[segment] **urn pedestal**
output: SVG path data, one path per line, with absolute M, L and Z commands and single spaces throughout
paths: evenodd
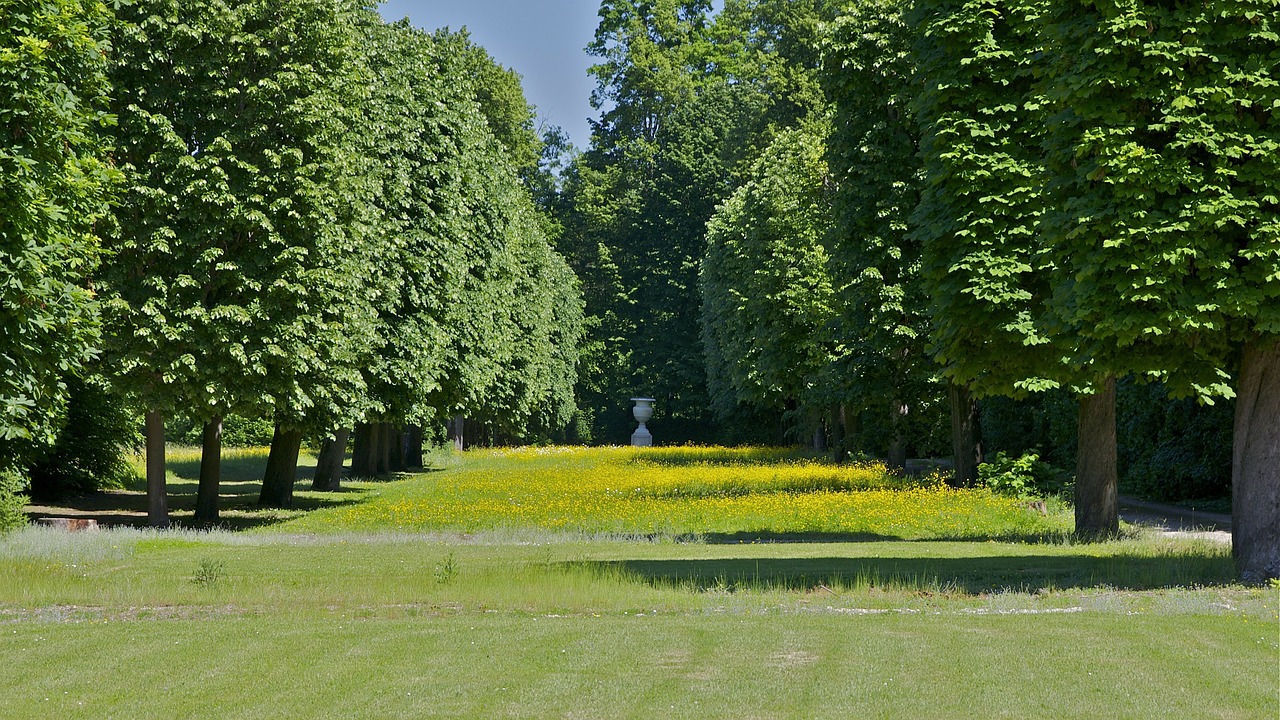
M 643 447 L 653 446 L 653 438 L 646 426 L 646 422 L 651 419 L 653 412 L 652 404 L 656 400 L 652 398 L 629 398 L 637 404 L 632 408 L 633 416 L 639 424 L 638 428 L 631 436 L 631 445 Z

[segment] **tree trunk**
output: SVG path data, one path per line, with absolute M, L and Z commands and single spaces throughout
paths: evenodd
M 216 416 L 204 425 L 200 472 L 194 520 L 197 524 L 212 525 L 218 521 L 218 504 L 220 480 L 220 463 L 222 427 L 222 416 Z
M 332 439 L 326 438 L 322 442 L 315 475 L 313 479 L 312 489 L 319 491 L 340 491 L 340 482 L 343 463 L 345 458 L 346 446 L 351 433 L 351 429 L 341 428 L 336 430 Z
M 977 401 L 970 394 L 968 386 L 948 382 L 948 390 L 951 418 L 951 436 L 953 448 L 954 481 L 957 486 L 965 487 L 974 485 L 977 481 L 977 466 L 984 461 Z
M 819 422 L 814 431 L 812 440 L 813 444 L 813 449 L 815 453 L 822 453 L 826 451 L 827 447 L 825 428 L 823 423 Z
M 389 472 L 402 472 L 406 469 L 405 454 L 406 433 L 403 428 L 388 423 L 387 428 L 388 443 L 388 460 L 387 464 Z
M 148 524 L 153 527 L 167 527 L 170 523 L 168 514 L 165 457 L 164 420 L 161 411 L 154 409 L 146 411 L 145 422 L 146 448 L 146 472 L 148 507 Z
M 406 437 L 406 449 L 404 461 L 407 468 L 423 468 L 423 440 L 422 429 L 420 425 L 414 425 L 407 428 Z
M 448 439 L 453 445 L 455 450 L 460 452 L 464 450 L 464 427 L 465 421 L 463 415 L 455 415 L 447 424 Z
M 899 470 L 905 470 L 907 457 L 907 451 L 905 433 L 905 417 L 909 411 L 908 406 L 894 399 L 890 407 L 890 425 L 891 439 L 887 456 L 886 463 L 890 469 Z
M 373 474 L 370 469 L 371 464 L 373 423 L 357 423 L 354 432 L 353 455 L 351 467 L 351 475 L 357 477 L 368 477 Z
M 834 453 L 835 462 L 843 462 L 847 457 L 847 451 L 845 444 L 844 412 L 842 405 L 833 405 L 829 411 L 830 445 Z
M 1119 529 L 1117 490 L 1117 466 L 1115 404 L 1115 377 L 1109 377 L 1095 394 L 1080 397 L 1079 405 L 1077 471 L 1075 490 L 1075 522 L 1077 535 L 1088 538 L 1115 536 Z
M 1242 577 L 1252 583 L 1280 577 L 1280 343 L 1265 343 L 1254 340 L 1244 346 L 1233 429 L 1232 504 L 1232 528 L 1233 554 Z
M 375 451 L 376 467 L 376 475 L 385 475 L 391 472 L 390 460 L 392 447 L 395 437 L 393 426 L 389 423 L 379 423 L 377 427 Z
M 278 422 L 275 428 L 258 503 L 262 506 L 284 508 L 293 507 L 293 492 L 302 437 L 301 430 L 283 428 Z

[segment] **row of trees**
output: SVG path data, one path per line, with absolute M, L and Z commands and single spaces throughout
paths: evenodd
M 460 33 L 418 31 L 405 22 L 386 24 L 371 7 L 338 0 L 173 3 L 169 0 L 140 0 L 109 10 L 103 4 L 58 0 L 7 9 L 0 46 L 0 80 L 17 100 L 0 111 L 0 163 L 4 163 L 4 331 L 6 336 L 3 444 L 5 486 L 12 497 L 27 464 L 56 438 L 69 375 L 93 371 L 145 416 L 151 522 L 167 523 L 164 477 L 164 419 L 177 414 L 204 424 L 196 521 L 217 521 L 221 419 L 229 414 L 272 418 L 277 429 L 260 500 L 267 505 L 289 505 L 301 441 L 326 438 L 340 450 L 353 430 L 374 470 L 405 461 L 402 432 L 461 414 L 482 420 L 511 435 L 562 426 L 569 418 L 583 315 L 576 277 L 547 241 L 547 223 L 529 193 L 541 149 L 518 80 Z M 333 488 L 336 475 L 316 479 Z
M 854 2 L 728 0 L 717 15 L 706 2 L 605 0 L 595 44 L 602 117 L 565 190 L 563 249 L 584 281 L 591 341 L 580 396 L 601 417 L 613 417 L 612 399 L 650 392 L 663 403 L 668 435 L 698 440 L 719 422 L 720 439 L 774 426 L 851 438 L 851 447 L 879 447 L 901 465 L 912 438 L 949 424 L 959 480 L 972 480 L 981 455 L 977 403 L 983 398 L 1074 394 L 1077 404 L 1076 508 L 1082 534 L 1116 530 L 1116 382 L 1157 382 L 1169 392 L 1206 402 L 1236 396 L 1233 473 L 1237 557 L 1247 574 L 1280 575 L 1276 428 L 1280 426 L 1280 174 L 1277 170 L 1280 46 L 1268 0 L 1184 4 L 1058 0 L 877 0 Z M 597 421 L 595 432 L 612 440 L 620 429 Z

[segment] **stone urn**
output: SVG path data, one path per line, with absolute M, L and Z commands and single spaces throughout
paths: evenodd
M 639 424 L 638 428 L 631 436 L 631 446 L 651 447 L 654 439 L 645 424 L 653 415 L 652 403 L 656 400 L 652 398 L 629 398 L 636 404 L 632 409 L 634 417 Z

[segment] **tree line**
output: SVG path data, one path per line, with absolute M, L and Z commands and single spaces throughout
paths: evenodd
M 463 32 L 427 32 L 381 19 L 371 6 L 343 0 L 204 1 L 138 0 L 118 4 L 59 0 L 9 3 L 0 22 L 0 163 L 0 255 L 4 373 L 0 373 L 0 507 L 13 519 L 32 468 L 83 428 L 66 427 L 82 377 L 145 417 L 149 520 L 168 523 L 164 468 L 164 421 L 178 415 L 204 427 L 196 523 L 217 522 L 222 419 L 229 415 L 270 418 L 276 426 L 260 501 L 273 507 L 290 505 L 300 444 L 307 438 L 321 443 L 318 488 L 335 489 L 347 438 L 354 435 L 358 472 L 371 474 L 421 463 L 422 427 L 464 415 L 512 438 L 560 427 L 570 419 L 584 311 L 578 281 L 548 237 L 555 227 L 533 201 L 542 146 L 516 74 L 499 66 Z
M 718 12 L 704 0 L 605 0 L 595 41 L 598 119 L 591 146 L 575 160 L 557 197 L 561 248 L 584 284 L 587 314 L 578 423 L 592 438 L 616 441 L 627 430 L 621 403 L 636 393 L 660 399 L 654 431 L 669 440 L 736 440 L 791 436 L 842 449 L 874 450 L 900 467 L 911 449 L 933 449 L 946 436 L 960 482 L 972 482 L 984 453 L 982 419 L 1011 400 L 1063 416 L 1053 434 L 1070 437 L 1075 471 L 1076 525 L 1080 534 L 1110 534 L 1117 530 L 1117 387 L 1126 396 L 1122 426 L 1148 432 L 1153 423 L 1130 412 L 1138 397 L 1152 415 L 1201 404 L 1229 438 L 1236 554 L 1246 575 L 1280 575 L 1280 445 L 1280 177 L 1279 56 L 1275 0 L 1227 0 L 1203 3 L 1053 0 L 727 0 Z M 1234 418 L 1212 407 L 1234 402 Z M 1200 438 L 1174 438 L 1196 448 Z
M 1117 423 L 1140 434 L 1170 407 L 1229 430 L 1237 555 L 1247 575 L 1280 575 L 1278 490 L 1280 229 L 1275 0 L 1216 0 L 1195 5 L 1134 0 L 724 0 L 603 0 L 590 53 L 597 58 L 592 145 L 579 154 L 557 132 L 538 138 L 517 80 L 460 33 L 426 33 L 339 0 L 179 4 L 153 0 L 117 4 L 59 0 L 13 4 L 0 29 L 0 84 L 11 99 L 1 110 L 3 355 L 0 492 L 12 499 L 72 416 L 71 391 L 121 396 L 146 417 L 151 518 L 164 522 L 163 424 L 177 415 L 200 423 L 204 442 L 197 520 L 215 520 L 221 421 L 230 414 L 272 418 L 276 430 L 261 502 L 287 505 L 300 442 L 322 441 L 317 487 L 332 487 L 349 436 L 361 474 L 412 465 L 423 427 L 482 420 L 489 434 L 514 438 L 529 430 L 586 442 L 623 442 L 631 426 L 624 399 L 638 393 L 659 398 L 658 430 L 668 442 L 807 439 L 840 452 L 874 451 L 900 467 L 912 451 L 950 449 L 959 483 L 971 483 L 991 437 L 1036 427 L 1075 468 L 1077 528 L 1083 535 L 1115 532 L 1118 450 Z

